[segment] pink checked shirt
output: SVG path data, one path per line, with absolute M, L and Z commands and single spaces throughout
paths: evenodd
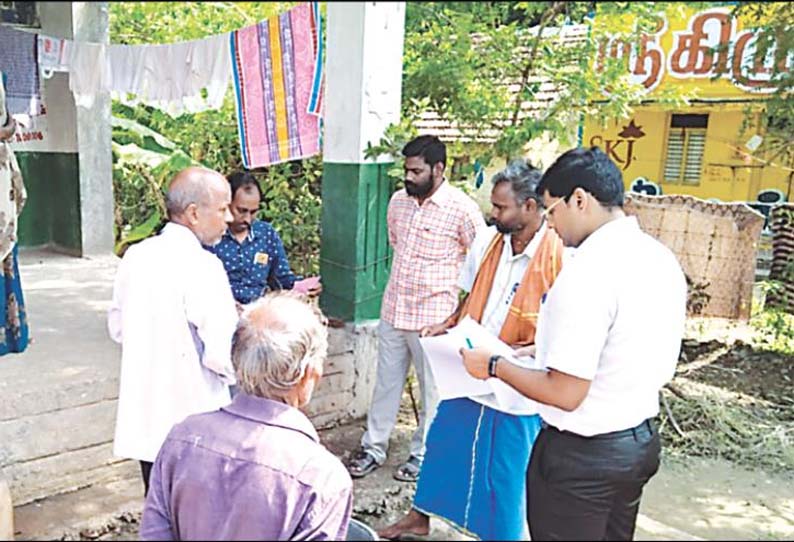
M 402 188 L 391 197 L 387 213 L 387 221 L 390 243 L 394 250 L 391 272 L 382 303 L 381 318 L 397 329 L 417 331 L 426 326 L 441 322 L 455 310 L 458 304 L 458 277 L 466 254 L 479 228 L 484 227 L 482 212 L 474 201 L 460 190 L 444 181 L 432 196 L 424 201 L 422 206 Z

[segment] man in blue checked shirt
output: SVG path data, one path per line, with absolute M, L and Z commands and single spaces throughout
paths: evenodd
M 219 257 L 227 273 L 234 298 L 238 304 L 238 308 L 262 296 L 267 290 L 294 289 L 314 297 L 323 290 L 318 278 L 300 280 L 291 270 L 282 241 L 270 223 L 254 218 L 260 207 L 262 194 L 258 181 L 250 172 L 240 171 L 232 174 L 228 177 L 231 186 L 232 198 L 230 209 L 233 219 L 220 242 L 213 247 L 204 247 Z

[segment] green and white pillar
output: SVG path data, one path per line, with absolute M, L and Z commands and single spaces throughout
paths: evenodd
M 399 122 L 400 112 L 405 12 L 405 2 L 328 2 L 327 7 L 327 41 L 322 196 L 323 202 L 321 256 L 320 266 L 324 289 L 320 304 L 328 315 L 352 322 L 379 318 L 382 293 L 388 279 L 391 255 L 386 226 L 386 209 L 394 187 L 386 172 L 393 166 L 393 157 L 382 156 L 375 160 L 366 160 L 363 154 L 368 142 L 377 144 L 389 124 Z

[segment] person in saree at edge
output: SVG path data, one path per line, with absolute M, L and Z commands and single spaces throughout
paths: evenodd
M 28 344 L 28 326 L 18 265 L 18 246 L 17 231 L 18 219 L 26 200 L 26 192 L 18 162 L 8 142 L 14 135 L 16 128 L 16 122 L 6 109 L 5 74 L 0 71 L 0 193 L 5 195 L 0 201 L 0 229 L 3 233 L 0 237 L 0 259 L 2 263 L 2 271 L 0 275 L 0 292 L 3 296 L 0 306 L 0 319 L 4 332 L 0 334 L 0 355 L 23 352 Z
M 442 400 L 428 434 L 426 456 L 421 470 L 412 509 L 399 521 L 379 531 L 381 537 L 395 539 L 405 534 L 424 535 L 429 534 L 429 515 L 440 517 L 464 533 L 485 540 L 527 540 L 525 475 L 532 447 L 541 427 L 536 404 L 528 399 L 506 408 L 492 394 Z M 563 264 L 563 243 L 546 223 L 541 199 L 537 191 L 542 172 L 519 159 L 494 176 L 489 221 L 493 226 L 478 233 L 461 271 L 459 285 L 468 294 L 460 303 L 457 310 L 443 322 L 423 329 L 422 336 L 440 335 L 468 316 L 481 323 L 487 330 L 518 350 L 517 355 L 534 342 L 537 315 L 542 298 L 552 285 Z

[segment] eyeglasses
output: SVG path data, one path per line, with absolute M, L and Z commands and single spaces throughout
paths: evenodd
M 561 197 L 547 208 L 542 211 L 541 216 L 543 218 L 547 218 L 552 209 L 565 199 Z

